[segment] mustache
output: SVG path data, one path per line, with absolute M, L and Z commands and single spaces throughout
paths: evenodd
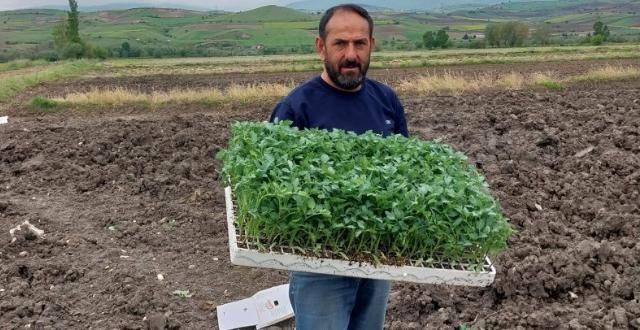
M 348 60 L 340 63 L 340 67 L 349 68 L 357 68 L 362 69 L 361 65 L 358 61 L 352 60 Z

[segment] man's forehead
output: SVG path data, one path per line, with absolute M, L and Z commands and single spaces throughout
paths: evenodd
M 335 37 L 343 36 L 347 34 L 352 35 L 352 37 L 361 38 L 369 38 L 369 26 L 367 20 L 357 13 L 350 10 L 337 10 L 327 23 L 326 27 L 327 35 L 331 35 Z M 363 36 L 353 36 L 353 34 L 354 34 Z

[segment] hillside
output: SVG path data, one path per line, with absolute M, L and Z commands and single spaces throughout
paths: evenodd
M 551 27 L 555 32 L 581 32 L 590 31 L 595 21 L 599 20 L 608 25 L 612 32 L 625 35 L 634 35 L 640 33 L 640 1 L 603 0 L 599 1 L 583 0 L 555 0 L 549 1 L 507 2 L 475 10 L 453 11 L 448 15 L 491 20 L 522 20 L 527 21 L 531 24 L 545 24 Z
M 268 5 L 247 11 L 235 13 L 231 13 L 221 16 L 217 19 L 218 21 L 241 22 L 284 22 L 305 21 L 316 20 L 314 16 L 289 8 L 272 5 Z
M 413 0 L 396 0 L 392 2 L 383 0 L 361 0 L 354 2 L 366 7 L 367 6 L 383 8 L 388 8 L 397 11 L 423 11 L 436 10 L 451 6 L 463 6 L 473 2 L 473 6 L 486 6 L 500 3 L 502 0 L 437 0 L 433 1 Z M 313 10 L 311 11 L 325 10 L 330 7 L 339 4 L 344 3 L 344 1 L 336 0 L 322 1 L 307 0 L 303 1 L 299 1 L 289 4 L 288 7 L 300 10 Z
M 314 52 L 313 41 L 316 35 L 320 12 L 315 11 L 303 12 L 284 7 L 267 6 L 235 13 L 158 8 L 140 8 L 91 12 L 82 12 L 80 18 L 80 32 L 83 39 L 93 44 L 108 48 L 117 56 L 208 56 Z M 459 43 L 464 35 L 481 37 L 487 24 L 512 20 L 527 22 L 533 29 L 541 24 L 547 25 L 560 43 L 559 35 L 570 35 L 577 39 L 591 32 L 594 21 L 602 20 L 616 36 L 621 36 L 633 40 L 640 39 L 640 1 L 588 0 L 572 0 L 568 1 L 544 1 L 504 3 L 476 9 L 468 8 L 444 13 L 439 11 L 395 12 L 383 8 L 372 12 L 376 26 L 375 33 L 380 48 L 387 49 L 412 49 L 420 42 L 425 31 L 447 28 L 452 41 Z M 57 23 L 65 19 L 65 12 L 60 10 L 39 9 L 0 12 L 0 61 L 17 57 L 39 57 L 44 52 L 52 53 L 52 30 Z M 120 53 L 125 41 L 131 48 L 131 52 Z M 457 2 L 449 1 L 451 7 Z

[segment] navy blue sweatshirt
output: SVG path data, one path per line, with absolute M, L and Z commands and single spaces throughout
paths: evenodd
M 308 128 L 318 128 L 330 130 L 336 128 L 361 134 L 367 131 L 371 131 L 386 136 L 394 134 L 408 135 L 407 126 L 403 108 L 397 96 L 391 88 L 379 82 L 365 78 L 361 90 L 354 92 L 346 92 L 336 89 L 317 76 L 294 89 L 280 102 L 276 106 L 271 115 L 270 121 L 281 120 L 292 120 L 294 125 L 301 129 Z

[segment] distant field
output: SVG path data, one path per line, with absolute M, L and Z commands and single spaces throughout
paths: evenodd
M 246 73 L 278 73 L 316 71 L 322 70 L 322 65 L 315 54 L 287 55 L 190 58 L 148 59 L 112 59 L 100 62 L 92 61 L 63 61 L 54 65 L 43 61 L 16 61 L 0 64 L 0 103 L 7 101 L 24 90 L 47 81 L 61 80 L 71 77 L 85 78 L 130 77 L 153 75 L 184 75 Z M 640 44 L 625 44 L 619 45 L 563 47 L 547 47 L 496 49 L 465 49 L 430 51 L 425 50 L 411 51 L 381 51 L 372 54 L 371 68 L 380 69 L 431 67 L 447 65 L 524 63 L 605 59 L 640 59 Z
M 515 63 L 599 59 L 609 58 L 613 59 L 640 58 L 640 44 L 624 45 L 557 47 L 541 47 L 498 49 L 482 49 L 478 50 L 466 49 L 428 51 L 424 50 L 414 51 L 386 51 L 373 53 L 371 68 L 396 68 L 464 64 L 503 63 Z M 102 64 L 104 70 L 99 74 L 104 75 L 144 75 L 151 71 L 160 74 L 227 73 L 254 72 L 284 72 L 320 70 L 322 67 L 315 54 L 292 55 L 255 56 L 206 58 L 158 59 L 114 59 L 106 61 Z
M 207 56 L 311 52 L 313 40 L 316 34 L 320 15 L 304 13 L 281 7 L 268 6 L 237 13 L 206 12 L 172 9 L 142 8 L 129 10 L 82 13 L 80 22 L 81 36 L 93 44 L 117 50 L 126 42 L 140 53 L 153 54 L 153 49 L 168 49 L 185 50 Z M 482 36 L 487 24 L 512 20 L 523 21 L 533 26 L 545 22 L 556 36 L 565 33 L 581 36 L 591 32 L 593 24 L 598 19 L 609 25 L 613 33 L 640 38 L 640 2 L 606 1 L 607 5 L 596 6 L 596 1 L 574 1 L 512 2 L 476 10 L 461 10 L 449 13 L 373 13 L 379 47 L 383 49 L 414 49 L 422 40 L 422 35 L 427 31 L 447 28 L 453 41 L 458 40 L 465 34 Z M 65 12 L 57 10 L 21 10 L 0 12 L 0 52 L 19 51 L 26 52 L 49 47 L 52 39 L 51 32 L 55 24 L 65 18 Z

